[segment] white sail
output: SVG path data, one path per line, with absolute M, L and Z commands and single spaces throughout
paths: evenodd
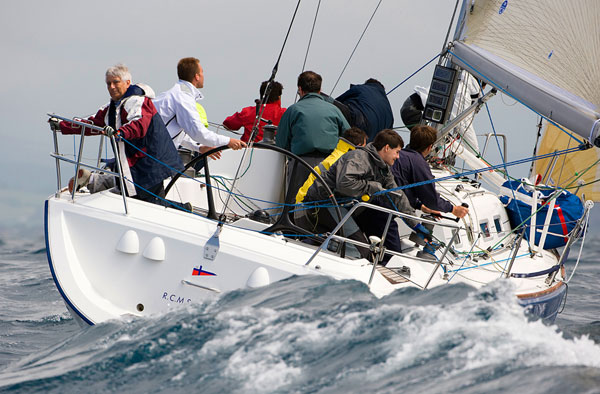
M 464 0 L 452 50 L 454 55 L 452 61 L 476 75 L 505 91 L 535 110 L 593 142 L 600 131 L 600 47 L 600 2 L 596 0 L 576 0 L 567 2 L 556 0 L 511 0 Z
M 543 176 L 542 182 L 549 185 L 554 185 L 565 188 L 584 199 L 600 202 L 600 183 L 596 181 L 600 178 L 600 149 L 588 149 L 583 151 L 578 151 L 554 158 L 547 158 L 536 161 L 534 173 Z M 576 144 L 568 135 L 551 124 L 546 124 L 543 137 L 538 147 L 537 156 L 546 155 L 558 150 L 573 148 Z

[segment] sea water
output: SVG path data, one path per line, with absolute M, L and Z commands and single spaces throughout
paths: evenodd
M 207 303 L 184 306 L 161 315 L 80 328 L 67 312 L 49 272 L 43 240 L 0 239 L 0 392 L 88 393 L 118 392 L 139 393 L 235 393 L 286 392 L 463 393 L 521 392 L 526 393 L 599 393 L 600 389 L 600 245 L 591 235 L 586 241 L 583 258 L 569 286 L 567 303 L 553 326 L 528 318 L 517 304 L 509 283 L 500 280 L 477 290 L 463 285 L 449 285 L 425 291 L 411 289 L 399 291 L 381 299 L 375 298 L 363 283 L 313 276 L 293 277 L 260 289 L 234 291 Z M 571 271 L 577 254 L 574 248 L 566 267 Z

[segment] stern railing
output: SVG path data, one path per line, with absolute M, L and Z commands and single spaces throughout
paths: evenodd
M 60 154 L 57 134 L 57 130 L 53 130 L 54 152 L 50 155 L 55 158 L 57 178 L 57 191 L 54 196 L 58 197 L 62 189 L 61 172 L 60 162 L 64 161 L 75 165 L 75 174 L 73 180 L 73 189 L 71 192 L 71 200 L 74 201 L 77 188 L 77 182 L 79 170 L 83 167 L 103 172 L 107 174 L 116 176 L 119 180 L 119 184 L 122 192 L 124 211 L 127 216 L 128 209 L 125 190 L 124 184 L 125 180 L 119 159 L 118 151 L 115 137 L 110 135 L 111 147 L 116 161 L 117 172 L 110 171 L 104 168 L 99 168 L 101 157 L 103 144 L 103 140 L 101 141 L 95 166 L 90 165 L 82 162 L 84 143 L 87 129 L 93 135 L 99 135 L 104 138 L 104 128 L 83 121 L 77 118 L 70 119 L 56 114 L 48 113 L 47 115 L 53 118 L 73 124 L 81 127 L 80 141 L 78 153 L 73 161 L 72 160 Z
M 445 247 L 439 260 L 435 261 L 435 266 L 430 274 L 426 283 L 422 287 L 412 281 L 411 282 L 425 290 L 429 285 L 435 274 L 444 261 L 454 242 L 461 227 L 456 224 L 450 223 L 440 223 L 436 221 L 400 212 L 387 208 L 375 205 L 365 202 L 357 202 L 348 211 L 323 242 L 304 265 L 308 266 L 314 259 L 329 243 L 332 239 L 367 248 L 373 251 L 373 246 L 362 242 L 337 235 L 341 228 L 350 218 L 357 209 L 362 208 L 373 209 L 388 214 L 388 219 L 381 238 L 380 245 L 384 250 L 374 254 L 380 256 L 386 253 L 394 256 L 407 257 L 413 260 L 420 260 L 424 262 L 433 263 L 434 261 L 419 258 L 384 248 L 383 244 L 389 229 L 389 224 L 395 217 L 406 218 L 422 222 L 452 229 L 452 235 L 450 240 Z M 378 263 L 378 259 L 376 256 L 367 284 L 370 286 Z M 451 265 L 453 263 L 449 260 Z

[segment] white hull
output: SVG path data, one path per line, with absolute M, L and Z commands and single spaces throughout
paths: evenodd
M 200 301 L 234 289 L 263 286 L 296 275 L 327 275 L 337 279 L 352 279 L 368 284 L 374 267 L 367 260 L 344 258 L 327 251 L 320 251 L 310 265 L 305 265 L 317 249 L 313 246 L 280 236 L 259 233 L 268 226 L 244 217 L 225 225 L 219 235 L 219 249 L 214 261 L 204 257 L 204 246 L 217 230 L 217 222 L 205 217 L 128 198 L 128 215 L 124 213 L 122 196 L 107 191 L 94 194 L 77 193 L 74 200 L 64 191 L 46 201 L 46 238 L 49 264 L 55 281 L 70 311 L 82 323 L 92 324 L 130 316 L 145 316 L 163 312 L 172 307 Z M 403 256 L 394 256 L 387 268 L 410 267 L 410 275 L 405 280 L 391 270 L 381 267 L 376 270 L 369 288 L 375 296 L 382 297 L 399 288 L 411 286 L 423 288 L 435 270 L 428 287 L 451 283 L 466 283 L 477 288 L 502 277 L 510 259 L 515 236 L 511 235 L 485 258 L 467 259 L 460 255 L 448 256 L 453 263 L 445 274 L 442 267 L 436 270 L 435 263 L 416 258 L 416 249 Z M 478 236 L 479 223 L 486 220 L 493 225 L 495 217 L 508 227 L 506 215 L 496 196 L 482 190 L 472 188 L 466 183 L 461 195 L 451 192 L 460 181 L 445 181 L 438 186 L 449 200 L 458 198 L 470 202 L 472 213 L 461 222 L 460 241 L 455 247 L 458 252 L 467 252 L 473 248 L 468 239 Z M 511 272 L 539 272 L 557 264 L 557 255 L 544 250 L 531 259 L 524 242 Z M 517 296 L 526 297 L 538 293 L 548 293 L 563 278 L 560 272 L 551 284 L 545 283 L 546 275 L 529 278 L 510 278 Z M 504 226 L 505 231 L 479 237 L 476 250 L 482 250 L 498 242 L 510 230 Z M 181 179 L 178 194 L 186 190 L 194 190 L 195 204 L 205 205 L 189 179 Z M 452 234 L 446 229 L 436 225 L 436 237 L 447 242 Z M 280 193 L 250 182 L 245 189 L 260 188 L 262 193 Z M 200 268 L 205 275 L 193 275 L 194 268 Z
M 215 222 L 199 216 L 129 199 L 129 214 L 124 216 L 121 196 L 106 192 L 79 197 L 74 204 L 65 192 L 58 198 L 50 198 L 46 204 L 46 233 L 49 263 L 55 280 L 68 306 L 84 321 L 91 324 L 125 316 L 143 316 L 163 311 L 172 306 L 205 299 L 214 295 L 240 288 L 262 286 L 294 275 L 325 274 L 338 279 L 353 279 L 368 282 L 372 267 L 366 260 L 349 260 L 327 253 L 322 253 L 308 266 L 304 265 L 316 249 L 276 236 L 266 236 L 257 232 L 226 225 L 220 235 L 220 250 L 214 261 L 203 258 L 204 245 L 215 232 Z M 393 291 L 392 285 L 377 273 L 370 288 L 375 295 L 382 296 Z M 199 267 L 215 275 L 192 276 L 193 268 Z

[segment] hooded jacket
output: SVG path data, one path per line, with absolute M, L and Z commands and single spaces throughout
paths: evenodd
M 333 152 L 318 165 L 313 168 L 319 175 L 323 175 L 339 158 L 349 151 L 353 150 L 356 148 L 354 144 L 345 139 L 341 137 L 340 138 L 337 145 Z M 296 203 L 298 204 L 303 202 L 308 190 L 312 185 L 316 178 L 312 172 L 303 185 L 299 190 L 296 196 Z
M 203 123 L 196 104 L 197 100 L 201 100 L 203 97 L 202 93 L 193 85 L 189 81 L 179 80 L 172 88 L 162 93 L 154 99 L 154 103 L 159 113 L 162 118 L 173 141 L 172 143 L 177 147 L 185 140 L 189 141 L 186 136 L 198 143 L 209 146 L 220 146 L 229 144 L 230 138 L 226 136 L 217 134 L 207 128 Z M 192 148 L 188 144 L 184 143 L 183 145 Z
M 359 147 L 345 154 L 333 164 L 323 177 L 328 187 L 339 197 L 348 197 L 360 200 L 363 195 L 372 195 L 378 192 L 397 187 L 389 166 L 383 160 L 371 142 L 364 147 Z M 390 197 L 399 212 L 414 215 L 414 210 L 402 191 L 379 195 L 373 202 L 377 204 L 377 199 Z M 309 188 L 305 201 L 320 201 L 328 198 L 326 188 L 317 181 Z M 415 227 L 418 222 L 411 219 L 404 219 L 410 227 Z
M 122 137 L 137 148 L 125 144 L 125 153 L 134 183 L 146 189 L 153 187 L 174 174 L 172 168 L 179 171 L 183 170 L 183 166 L 164 124 L 150 98 L 146 97 L 143 89 L 136 85 L 131 85 L 121 99 L 117 102 L 111 101 L 100 109 L 95 115 L 89 118 L 94 125 L 101 127 L 110 125 L 119 132 Z M 60 126 L 62 134 L 80 134 L 81 130 L 78 126 L 74 127 L 66 122 L 61 122 Z M 109 113 L 112 105 L 116 115 L 114 125 L 109 119 Z M 162 162 L 160 163 L 147 156 L 149 155 Z

